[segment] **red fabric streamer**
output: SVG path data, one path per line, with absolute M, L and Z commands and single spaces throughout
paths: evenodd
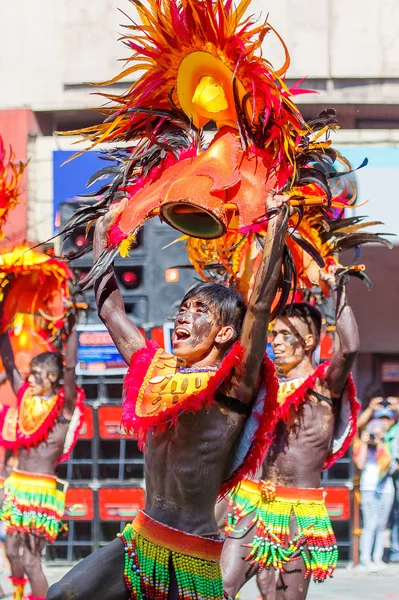
M 80 432 L 82 428 L 84 417 L 84 404 L 86 397 L 85 393 L 83 388 L 76 386 L 76 392 L 77 396 L 76 400 L 75 409 L 79 411 L 79 420 L 74 430 L 73 434 L 73 438 L 68 448 L 59 459 L 58 464 L 62 462 L 68 461 L 77 442 Z
M 323 470 L 330 468 L 335 462 L 345 454 L 356 434 L 357 426 L 357 417 L 360 410 L 360 404 L 357 399 L 357 392 L 352 375 L 349 375 L 345 390 L 348 400 L 350 403 L 350 408 L 351 412 L 349 424 L 350 426 L 348 434 L 342 446 L 338 451 L 327 458 L 323 466 Z

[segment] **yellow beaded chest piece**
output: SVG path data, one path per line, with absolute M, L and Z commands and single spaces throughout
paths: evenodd
M 215 369 L 197 370 L 193 371 L 184 368 L 184 361 L 166 352 L 162 349 L 158 349 L 147 372 L 138 394 L 136 406 L 136 413 L 137 417 L 156 416 L 168 409 L 177 406 L 184 401 L 187 397 L 200 392 L 206 388 L 210 380 L 215 375 Z
M 307 377 L 299 377 L 297 378 L 284 380 L 284 379 L 279 380 L 278 401 L 279 405 L 282 406 L 284 405 L 288 397 L 294 392 L 303 384 Z

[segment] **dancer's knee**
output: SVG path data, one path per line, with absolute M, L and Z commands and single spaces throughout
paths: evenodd
M 225 542 L 222 553 L 221 560 L 221 565 L 224 589 L 231 598 L 235 598 L 241 587 L 256 573 L 245 560 L 245 554 L 242 547 L 242 543 L 246 543 L 246 540 L 237 540 L 229 537 Z
M 6 538 L 5 549 L 7 558 L 10 563 L 16 560 L 20 560 L 20 549 L 21 545 L 20 540 L 17 536 L 9 536 L 9 534 Z
M 46 600 L 71 600 L 72 597 L 65 587 L 62 586 L 58 583 L 54 583 L 56 584 L 51 585 L 47 593 Z M 78 597 L 74 595 L 74 599 L 78 600 Z
M 18 559 L 19 559 L 19 553 L 18 549 L 12 548 L 7 548 L 6 551 L 6 555 L 9 562 L 11 563 Z
M 241 588 L 244 584 L 246 579 L 244 574 L 241 570 L 235 569 L 230 569 L 223 573 L 223 584 L 225 592 L 232 598 L 235 598 Z
M 232 575 L 230 575 L 226 577 L 223 577 L 223 586 L 225 591 L 228 595 L 231 598 L 235 598 L 235 597 L 238 592 L 239 588 L 237 582 L 237 578 Z
M 264 568 L 257 572 L 257 584 L 261 595 L 263 600 L 274 600 L 275 596 L 275 586 L 276 588 L 275 579 L 275 572 L 273 568 Z

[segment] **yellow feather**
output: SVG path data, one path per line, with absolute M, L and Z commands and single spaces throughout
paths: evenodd
M 249 6 L 251 2 L 251 0 L 241 0 L 235 11 L 235 15 L 238 23 L 239 22 L 240 22 L 244 14 Z
M 182 242 L 187 240 L 188 238 L 187 234 L 182 236 L 174 240 L 168 244 L 163 247 L 162 250 L 166 249 L 179 242 Z
M 129 252 L 136 238 L 137 237 L 133 234 L 127 238 L 120 243 L 119 248 L 119 253 L 122 258 L 126 258 L 126 257 L 130 256 Z

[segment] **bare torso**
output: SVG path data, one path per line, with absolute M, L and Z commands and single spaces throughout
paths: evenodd
M 297 413 L 293 413 L 288 423 L 280 421 L 276 429 L 276 436 L 262 470 L 262 479 L 268 479 L 279 485 L 291 487 L 315 488 L 320 486 L 321 474 L 324 462 L 330 450 L 335 426 L 335 416 L 333 407 L 325 401 L 321 401 L 308 394 L 306 401 L 299 409 Z M 315 390 L 326 395 L 326 390 L 319 387 Z
M 18 456 L 19 460 L 18 465 L 18 469 L 28 472 L 35 473 L 54 475 L 57 464 L 62 454 L 66 435 L 68 428 L 68 423 L 61 423 L 57 421 L 50 431 L 47 440 L 40 443 L 35 447 L 30 449 L 20 448 Z
M 245 417 L 219 407 L 216 403 L 208 410 L 201 410 L 193 414 L 184 414 L 179 417 L 175 426 L 168 428 L 162 432 L 148 433 L 145 460 L 145 473 L 147 493 L 146 513 L 153 518 L 169 526 L 198 535 L 217 534 L 218 530 L 214 514 L 215 503 L 223 482 L 228 477 L 234 453 L 233 449 L 245 422 Z

